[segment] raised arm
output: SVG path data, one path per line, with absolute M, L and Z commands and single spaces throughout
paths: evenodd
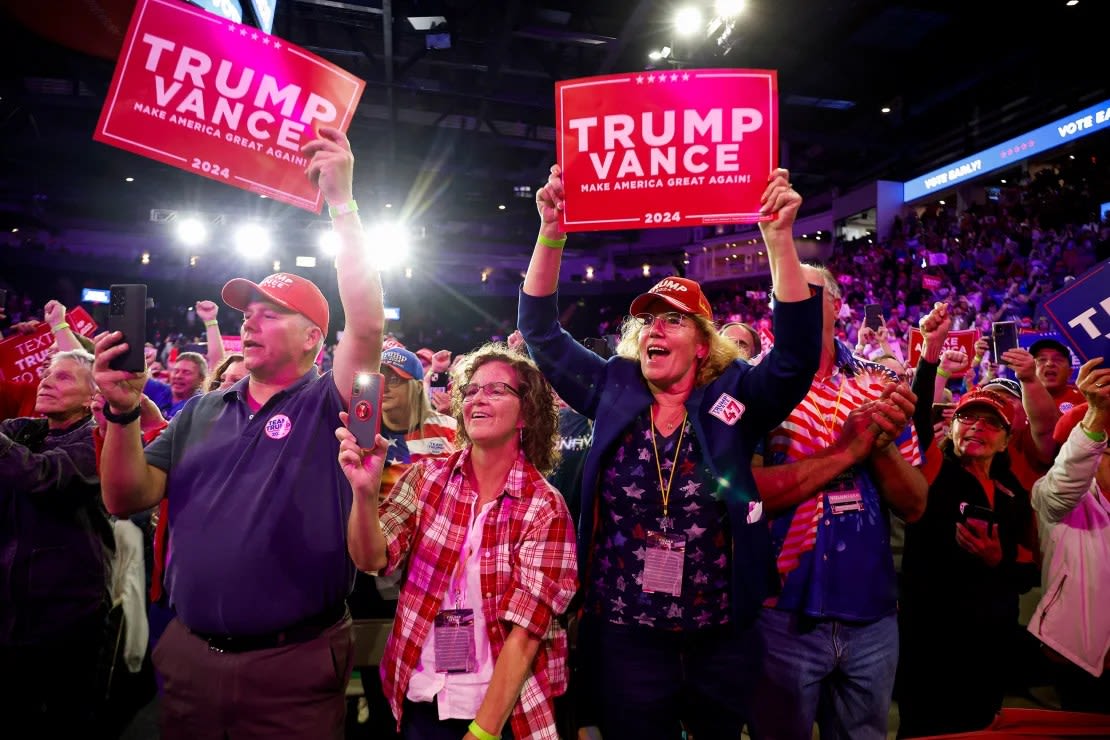
M 537 191 L 536 202 L 541 224 L 523 286 L 523 292 L 528 295 L 540 297 L 554 294 L 557 290 L 562 258 L 562 247 L 566 238 L 559 225 L 559 214 L 564 205 L 564 193 L 560 165 L 552 165 L 547 183 Z
M 1014 348 L 1003 353 L 1000 360 L 1012 369 L 1022 388 L 1022 404 L 1027 416 L 1037 455 L 1037 461 L 1045 465 L 1051 464 L 1055 458 L 1057 450 L 1053 435 L 1056 424 L 1061 415 L 1058 406 L 1042 383 L 1037 379 L 1035 361 L 1032 355 L 1024 348 Z
M 102 495 L 106 509 L 113 515 L 125 516 L 151 508 L 163 498 L 165 491 L 166 475 L 164 471 L 148 464 L 144 455 L 139 421 L 137 412 L 134 420 L 125 424 L 109 422 L 105 430 L 100 462 L 100 472 Z M 138 411 L 147 374 L 113 370 L 109 365 L 112 360 L 127 351 L 127 344 L 121 341 L 122 332 L 112 332 L 99 335 L 94 342 L 95 355 L 94 376 L 98 387 L 106 402 L 106 411 L 118 416 L 131 414 Z
M 347 136 L 337 129 L 321 126 L 318 137 L 302 146 L 302 152 L 311 158 L 306 174 L 320 189 L 330 208 L 339 209 L 332 221 L 333 231 L 339 236 L 340 242 L 336 258 L 337 281 L 344 318 L 343 334 L 335 351 L 333 366 L 333 379 L 345 403 L 349 403 L 351 390 L 356 375 L 361 372 L 375 372 L 379 370 L 385 320 L 380 274 L 365 247 L 366 238 L 357 210 L 349 206 L 353 201 L 353 173 L 354 159 Z
M 54 344 L 58 351 L 66 351 L 78 349 L 84 349 L 66 320 L 66 307 L 57 300 L 49 300 L 45 306 L 44 311 L 44 319 L 51 328 L 54 336 Z
M 782 302 L 793 302 L 802 301 L 810 297 L 810 290 L 804 275 L 794 242 L 793 226 L 803 198 L 790 186 L 788 171 L 780 168 L 772 172 L 761 200 L 761 214 L 777 214 L 777 219 L 770 221 L 762 221 L 759 225 L 768 253 L 770 271 L 775 299 Z
M 868 461 L 880 493 L 894 511 L 908 523 L 916 522 L 924 514 L 928 492 L 928 484 L 924 476 L 906 460 L 895 441 L 901 436 L 913 414 L 917 399 L 905 382 L 884 388 L 884 395 L 888 402 L 882 408 L 882 414 L 875 419 L 882 430 Z
M 226 354 L 217 318 L 218 312 L 218 306 L 214 301 L 202 300 L 195 304 L 196 315 L 204 322 L 207 348 L 206 361 L 210 370 L 214 370 L 223 360 Z

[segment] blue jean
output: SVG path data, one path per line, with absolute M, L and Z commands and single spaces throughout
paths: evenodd
M 856 740 L 884 739 L 887 733 L 888 715 L 898 660 L 898 632 L 896 616 L 892 615 L 864 624 L 806 618 L 787 611 L 765 608 L 757 624 L 765 647 L 763 675 L 756 692 L 751 733 L 753 738 L 772 740 L 811 740 L 814 721 L 818 723 L 822 740 L 841 738 Z
M 708 629 L 690 633 L 670 632 L 637 626 L 616 625 L 593 622 L 582 627 L 593 640 L 579 642 L 584 670 L 594 677 L 593 691 L 602 736 L 607 740 L 677 740 L 684 728 L 699 740 L 737 740 L 747 717 L 751 690 L 758 675 L 759 659 L 758 635 L 754 626 L 736 632 L 730 627 Z

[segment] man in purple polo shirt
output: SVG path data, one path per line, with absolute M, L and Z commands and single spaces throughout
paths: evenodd
M 306 174 L 321 188 L 341 244 L 336 263 L 338 288 L 346 322 L 330 373 L 320 374 L 313 363 L 329 330 L 329 306 L 319 288 L 302 277 L 278 272 L 257 284 L 237 277 L 223 286 L 223 301 L 244 313 L 241 334 L 248 376 L 227 390 L 209 393 L 188 404 L 144 454 L 136 421 L 144 374 L 110 370 L 109 362 L 126 349 L 117 333 L 97 337 L 96 378 L 108 403 L 104 411 L 108 421 L 101 461 L 103 500 L 111 513 L 124 516 L 153 507 L 165 496 L 169 501 L 170 545 L 165 581 L 176 616 L 155 649 L 154 662 L 163 679 L 162 738 L 276 737 L 313 739 L 343 737 L 345 688 L 353 662 L 351 623 L 344 604 L 356 572 L 347 554 L 345 534 L 352 492 L 336 462 L 339 448 L 333 432 L 357 373 L 379 369 L 384 319 L 380 279 L 364 248 L 364 236 L 352 195 L 353 154 L 343 132 L 321 127 L 320 136 L 301 149 L 311 159 Z

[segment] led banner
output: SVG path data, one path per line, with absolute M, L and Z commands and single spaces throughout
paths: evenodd
M 0 379 L 16 382 L 37 382 L 46 370 L 50 358 L 56 350 L 54 346 L 54 335 L 49 325 L 42 323 L 31 334 L 15 334 L 0 343 Z M 66 312 L 66 320 L 73 332 L 90 338 L 97 330 L 97 325 L 90 315 L 81 307 L 76 307 Z
M 95 134 L 95 139 L 209 178 L 258 193 L 318 213 L 323 197 L 303 174 L 309 160 L 299 151 L 321 125 L 347 130 L 366 83 L 303 49 L 256 30 L 221 18 L 175 0 L 140 0 L 136 7 Z
M 778 158 L 777 73 L 772 70 L 674 70 L 600 76 L 559 82 L 556 86 L 557 153 L 563 172 L 566 202 L 561 218 L 565 231 L 647 228 L 761 221 L 760 198 Z
M 963 349 L 970 361 L 975 356 L 974 345 L 981 335 L 977 329 L 950 331 L 947 336 L 942 350 L 952 350 Z M 910 328 L 908 367 L 915 368 L 920 358 L 923 339 L 922 332 L 917 328 Z M 954 374 L 954 377 L 963 377 L 964 373 Z
M 998 145 L 903 183 L 904 201 L 908 202 L 956 185 L 985 173 L 1016 164 L 1027 157 L 1053 149 L 1070 141 L 1110 127 L 1110 99 L 1065 117 Z
M 1066 344 L 1076 351 L 1081 361 L 1085 362 L 1093 357 L 1104 357 L 1110 365 L 1110 300 L 1110 261 L 1106 261 L 1092 268 L 1044 301 L 1042 307 L 1066 340 Z

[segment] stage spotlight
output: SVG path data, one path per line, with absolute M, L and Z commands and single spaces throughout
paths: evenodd
M 397 265 L 406 260 L 409 254 L 411 238 L 408 228 L 404 225 L 396 222 L 385 221 L 374 224 L 367 228 L 367 247 L 374 262 L 380 269 L 388 269 Z
M 700 10 L 695 7 L 686 7 L 678 10 L 674 17 L 674 27 L 676 32 L 681 36 L 691 36 L 703 31 L 703 18 Z
M 183 244 L 191 247 L 200 245 L 206 242 L 208 237 L 208 230 L 204 223 L 198 219 L 193 217 L 186 217 L 178 222 L 176 228 L 176 235 L 179 241 Z
M 269 231 L 259 223 L 246 223 L 236 229 L 233 239 L 236 250 L 243 256 L 251 259 L 263 257 L 269 252 L 271 245 L 271 237 Z
M 337 254 L 340 243 L 340 237 L 333 231 L 328 230 L 320 233 L 318 241 L 318 247 L 321 253 L 328 256 L 333 256 Z
M 716 0 L 715 5 L 715 9 L 718 15 L 728 18 L 738 15 L 742 12 L 744 4 L 742 0 Z

